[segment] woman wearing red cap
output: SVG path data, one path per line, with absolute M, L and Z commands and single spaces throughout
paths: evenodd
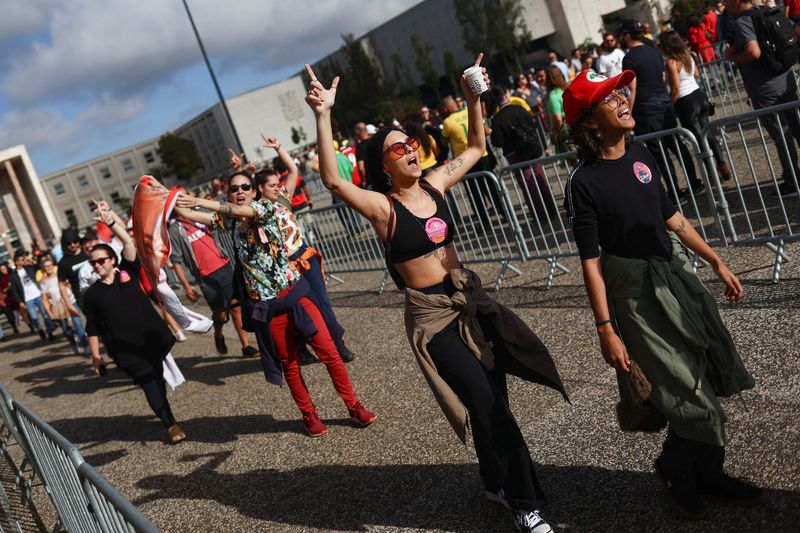
M 584 279 L 597 327 L 603 358 L 617 370 L 621 397 L 617 415 L 622 430 L 657 431 L 670 424 L 662 450 L 654 466 L 671 504 L 686 520 L 702 517 L 705 499 L 719 499 L 743 506 L 758 504 L 765 496 L 761 489 L 727 475 L 723 469 L 725 450 L 724 413 L 717 399 L 755 386 L 719 316 L 717 305 L 692 270 L 686 254 L 687 247 L 709 263 L 725 286 L 725 295 L 729 302 L 739 301 L 743 295 L 742 284 L 667 198 L 654 156 L 640 143 L 630 140 L 634 125 L 625 88 L 636 76 L 630 70 L 610 79 L 592 72 L 581 72 L 564 93 L 565 115 L 581 160 L 569 180 L 566 205 L 581 258 Z

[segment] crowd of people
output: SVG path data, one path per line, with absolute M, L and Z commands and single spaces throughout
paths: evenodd
M 335 139 L 331 118 L 340 79 L 324 84 L 307 64 L 310 86 L 306 100 L 316 119 L 317 147 L 296 161 L 275 137 L 263 136 L 264 147 L 275 151 L 274 164 L 260 169 L 231 150 L 231 174 L 213 181 L 207 194 L 178 191 L 167 227 L 172 248 L 166 262 L 190 303 L 205 299 L 211 320 L 184 307 L 163 274 L 154 287 L 142 263 L 152 255 L 126 213 L 115 213 L 105 201 L 96 202 L 97 231 L 64 230 L 58 247 L 15 255 L 13 268 L 0 264 L 0 305 L 15 334 L 22 323 L 45 340 L 55 340 L 57 325 L 75 352 L 89 355 L 96 374 L 106 373 L 101 344 L 110 359 L 141 388 L 151 409 L 163 424 L 170 444 L 187 438 L 172 412 L 165 387 L 183 380 L 170 351 L 186 330 L 200 335 L 212 330 L 214 348 L 221 355 L 229 353 L 222 326 L 231 318 L 245 357 L 260 356 L 268 383 L 286 384 L 311 438 L 327 434 L 302 375 L 301 365 L 311 357 L 307 343 L 325 366 L 354 426 L 364 428 L 378 420 L 357 395 L 345 364 L 354 360 L 326 288 L 323 258 L 297 217 L 313 207 L 311 193 L 303 178 L 316 172 L 335 200 L 352 211 L 340 210 L 342 226 L 352 236 L 370 225 L 384 246 L 387 271 L 405 297 L 405 326 L 411 351 L 446 418 L 462 443 L 472 435 L 486 498 L 509 509 L 519 530 L 538 533 L 553 531 L 539 511 L 547 500 L 523 435 L 509 405 L 508 373 L 568 396 L 550 352 L 526 323 L 483 291 L 478 274 L 462 266 L 452 240 L 465 224 L 451 191 L 467 173 L 496 168 L 494 146 L 510 164 L 538 159 L 548 148 L 537 122 L 544 115 L 555 151 L 575 149 L 579 157 L 568 183 L 564 207 L 571 221 L 603 358 L 617 372 L 620 396 L 618 423 L 624 431 L 668 431 L 654 468 L 670 504 L 687 520 L 702 518 L 708 500 L 721 500 L 745 507 L 763 502 L 765 491 L 724 472 L 726 416 L 718 400 L 754 386 L 711 296 L 690 268 L 687 249 L 706 260 L 723 283 L 727 301 L 738 301 L 745 295 L 740 281 L 676 208 L 682 197 L 703 194 L 703 187 L 681 142 L 665 146 L 685 162 L 689 192 L 677 190 L 667 175 L 675 175 L 670 158 L 654 156 L 655 146 L 634 141 L 632 136 L 682 125 L 697 135 L 707 124 L 712 105 L 696 81 L 700 61 L 714 61 L 696 30 L 699 26 L 711 43 L 730 30 L 723 57 L 738 64 L 755 108 L 798 98 L 792 73 L 765 73 L 752 20 L 757 14 L 749 0 L 729 0 L 724 14 L 709 6 L 698 25 L 693 17 L 657 34 L 638 20 L 623 20 L 615 32 L 606 34 L 597 56 L 576 51 L 566 61 L 551 53 L 549 65 L 519 75 L 514 89 L 483 76 L 488 91 L 476 93 L 462 76 L 460 96 L 446 96 L 439 109 L 425 107 L 389 124 L 356 123 L 350 139 Z M 781 158 L 785 173 L 780 195 L 798 193 L 790 174 L 800 175 L 793 144 Z M 788 119 L 766 127 L 769 133 L 800 141 L 800 125 Z M 538 217 L 548 217 L 559 208 L 530 194 L 527 208 Z M 548 185 L 535 164 L 519 175 L 520 184 Z M 715 139 L 710 143 L 720 177 L 727 179 L 731 172 Z M 474 200 L 488 192 L 470 189 L 474 214 L 489 221 L 489 212 Z M 150 177 L 138 186 L 167 191 Z

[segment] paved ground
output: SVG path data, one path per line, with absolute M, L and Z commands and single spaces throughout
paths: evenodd
M 402 301 L 399 292 L 361 292 L 379 286 L 380 275 L 345 276 L 345 283 L 331 289 L 334 303 L 357 359 L 347 367 L 365 404 L 379 413 L 378 423 L 366 430 L 353 429 L 322 365 L 304 367 L 305 378 L 331 434 L 317 441 L 306 437 L 288 390 L 266 385 L 258 361 L 236 357 L 239 348 L 228 333 L 233 356 L 214 355 L 210 337 L 193 337 L 175 348 L 175 356 L 189 381 L 170 395 L 176 415 L 182 420 L 189 440 L 178 446 L 166 445 L 160 424 L 151 416 L 140 390 L 115 368 L 105 381 L 90 374 L 89 360 L 72 355 L 62 344 L 46 344 L 29 335 L 2 345 L 0 375 L 10 391 L 80 447 L 84 456 L 164 531 L 513 531 L 508 513 L 484 501 L 473 450 L 462 448 L 439 410 L 412 359 L 402 327 Z M 769 488 L 769 504 L 751 511 L 712 505 L 708 519 L 696 525 L 684 525 L 665 504 L 651 469 L 663 436 L 620 433 L 613 412 L 616 394 L 613 372 L 602 363 L 576 260 L 565 261 L 573 272 L 558 277 L 551 291 L 542 289 L 547 267 L 541 262 L 523 263 L 524 276 L 509 278 L 497 296 L 529 322 L 551 348 L 572 398 L 572 406 L 561 401 L 557 393 L 510 378 L 512 405 L 552 502 L 542 512 L 559 531 L 795 531 L 800 517 L 800 425 L 795 418 L 800 404 L 800 266 L 786 262 L 780 285 L 769 284 L 772 260 L 765 247 L 722 250 L 744 281 L 748 298 L 738 305 L 722 304 L 722 314 L 758 383 L 756 389 L 724 402 L 729 416 L 728 470 Z M 499 269 L 489 264 L 481 269 L 488 286 Z M 789 246 L 788 254 L 800 259 L 800 245 Z M 720 283 L 708 283 L 714 294 L 722 294 Z M 41 506 L 47 502 L 40 488 L 36 497 Z M 52 511 L 43 510 L 45 523 L 51 523 Z

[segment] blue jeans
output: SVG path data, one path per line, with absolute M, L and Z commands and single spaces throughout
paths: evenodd
M 45 328 L 48 335 L 52 333 L 54 327 L 51 321 L 47 315 L 44 308 L 41 297 L 38 297 L 25 302 L 26 307 L 31 323 L 31 327 L 36 329 L 40 333 L 42 329 L 38 319 L 39 315 L 41 315 L 45 324 Z
M 77 311 L 78 309 L 78 316 L 71 316 L 72 328 L 75 338 L 79 345 L 83 348 L 88 349 L 88 339 L 85 332 L 85 329 L 80 316 L 81 311 L 77 303 L 75 303 L 74 306 Z

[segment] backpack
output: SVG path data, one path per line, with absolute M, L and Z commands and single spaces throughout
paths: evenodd
M 776 73 L 784 73 L 799 61 L 800 55 L 800 50 L 797 37 L 794 32 L 794 23 L 785 15 L 782 7 L 768 8 L 764 7 L 750 14 L 761 53 L 760 61 L 771 70 Z

